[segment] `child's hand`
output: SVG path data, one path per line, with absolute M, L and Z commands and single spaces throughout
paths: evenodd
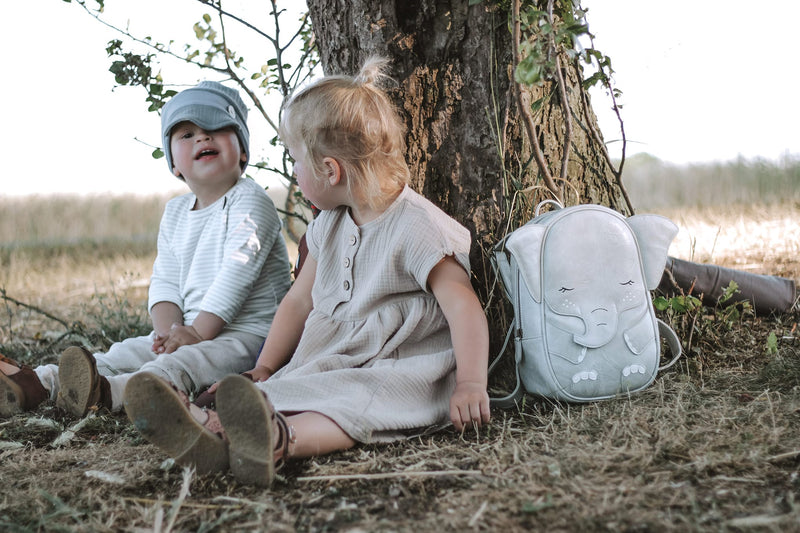
M 153 353 L 161 354 L 165 352 L 164 342 L 168 339 L 168 335 L 155 335 L 151 349 Z
M 188 326 L 173 324 L 168 335 L 161 340 L 161 351 L 153 350 L 157 353 L 172 353 L 182 346 L 194 344 L 201 342 L 204 340 L 197 332 L 193 326 Z M 156 342 L 159 342 L 160 337 L 156 337 Z
M 490 419 L 489 397 L 486 388 L 483 384 L 476 382 L 462 382 L 457 384 L 450 401 L 450 406 L 451 420 L 456 430 L 461 431 L 466 427 L 472 426 L 474 424 L 476 428 L 480 428 L 484 423 L 488 423 Z
M 260 365 L 257 364 L 253 369 L 247 372 L 250 376 L 253 382 L 260 382 L 266 380 L 274 374 L 274 370 L 266 366 Z

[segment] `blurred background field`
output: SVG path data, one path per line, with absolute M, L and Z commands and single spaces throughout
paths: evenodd
M 0 288 L 6 296 L 70 322 L 75 320 L 113 323 L 107 315 L 120 312 L 137 314 L 146 328 L 147 320 L 145 307 L 159 221 L 168 196 L 55 195 L 23 197 L 0 197 Z M 776 275 L 800 280 L 800 158 L 786 156 L 780 163 L 740 160 L 732 162 L 678 167 L 645 155 L 636 155 L 626 163 L 625 180 L 638 213 L 659 213 L 672 219 L 680 228 L 669 255 L 694 261 L 714 263 L 756 273 Z M 18 338 L 55 335 L 65 327 L 45 318 L 40 312 L 20 308 L 5 298 L 6 313 L 0 314 L 0 344 Z M 281 205 L 280 191 L 269 189 L 277 205 Z M 290 256 L 296 255 L 296 247 L 290 242 Z M 130 315 L 120 318 L 120 322 L 131 322 Z

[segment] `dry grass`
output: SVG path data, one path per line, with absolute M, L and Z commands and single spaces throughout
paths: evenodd
M 692 209 L 679 208 L 661 209 L 654 211 L 671 219 L 679 226 L 679 234 L 673 242 L 670 252 L 674 256 L 692 261 L 712 263 L 760 274 L 775 275 L 800 280 L 800 203 L 790 203 L 778 206 L 730 205 Z
M 152 241 L 157 234 L 159 220 L 168 197 L 163 195 L 141 196 L 127 195 L 123 196 L 101 195 L 83 196 L 53 195 L 26 197 L 0 197 L 0 244 L 22 246 L 34 244 L 52 245 L 80 241 L 99 241 L 120 239 Z
M 227 475 L 197 476 L 175 467 L 156 449 L 142 440 L 123 415 L 93 414 L 85 422 L 67 418 L 52 405 L 0 422 L 0 531 L 223 531 L 246 530 L 293 531 L 420 531 L 443 530 L 512 531 L 800 531 L 800 525 L 800 351 L 796 312 L 779 317 L 745 317 L 729 330 L 710 313 L 700 317 L 707 333 L 691 354 L 657 379 L 653 387 L 631 398 L 585 405 L 556 404 L 529 397 L 520 411 L 494 411 L 491 425 L 479 434 L 445 431 L 388 446 L 360 446 L 346 452 L 288 464 L 270 491 L 240 485 Z M 153 251 L 106 254 L 80 246 L 80 253 L 28 251 L 5 254 L 0 271 L 0 285 L 11 295 L 70 322 L 109 323 L 96 310 L 127 302 L 134 307 L 142 305 Z M 683 227 L 672 254 L 800 280 L 797 205 L 768 217 L 761 210 L 711 211 L 669 216 Z M 34 362 L 53 360 L 70 338 L 51 344 L 65 326 L 9 303 L 0 324 L 0 349 Z M 777 353 L 768 353 L 766 339 L 771 332 L 778 336 Z

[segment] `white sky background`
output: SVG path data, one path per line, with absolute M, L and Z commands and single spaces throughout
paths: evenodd
M 786 153 L 800 154 L 800 106 L 797 101 L 800 76 L 794 37 L 800 16 L 800 1 L 778 0 L 758 5 L 740 0 L 675 0 L 667 3 L 648 0 L 583 0 L 597 47 L 612 59 L 617 87 L 622 91 L 623 117 L 629 142 L 628 153 L 647 152 L 669 162 L 680 163 L 762 157 L 776 161 Z M 4 37 L 9 47 L 4 59 L 5 82 L 2 88 L 4 107 L 0 137 L 7 159 L 0 175 L 1 195 L 16 195 L 60 193 L 92 194 L 105 192 L 146 194 L 187 190 L 169 173 L 164 159 L 151 159 L 151 145 L 160 145 L 159 115 L 147 112 L 141 88 L 115 88 L 105 44 L 118 35 L 88 16 L 79 6 L 58 0 L 10 1 L 4 5 Z M 132 34 L 151 35 L 158 41 L 195 42 L 191 26 L 208 9 L 193 0 L 106 0 L 107 17 L 124 26 L 129 19 Z M 617 123 L 601 90 L 594 92 L 593 101 L 606 141 L 618 138 Z M 251 146 L 257 159 L 259 146 L 266 146 L 273 133 L 260 126 L 263 121 L 251 110 Z M 178 71 L 189 85 L 208 75 L 170 62 L 163 64 L 166 77 Z M 266 16 L 270 2 L 249 2 L 260 7 L 259 16 Z M 298 6 L 297 0 L 282 0 L 286 6 Z M 254 51 L 245 56 L 255 68 Z M 233 0 L 225 6 L 236 12 Z M 611 144 L 612 155 L 620 144 Z M 256 179 L 267 179 L 263 171 Z

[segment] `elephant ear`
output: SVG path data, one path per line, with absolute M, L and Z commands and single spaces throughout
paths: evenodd
M 631 216 L 627 220 L 636 237 L 641 253 L 646 285 L 649 290 L 654 290 L 658 285 L 662 277 L 670 244 L 678 232 L 678 228 L 670 219 L 657 215 L 644 214 Z
M 542 302 L 542 288 L 541 271 L 542 265 L 541 254 L 546 228 L 541 225 L 529 223 L 513 232 L 506 241 L 506 247 L 516 259 L 519 270 L 532 297 L 538 304 Z

